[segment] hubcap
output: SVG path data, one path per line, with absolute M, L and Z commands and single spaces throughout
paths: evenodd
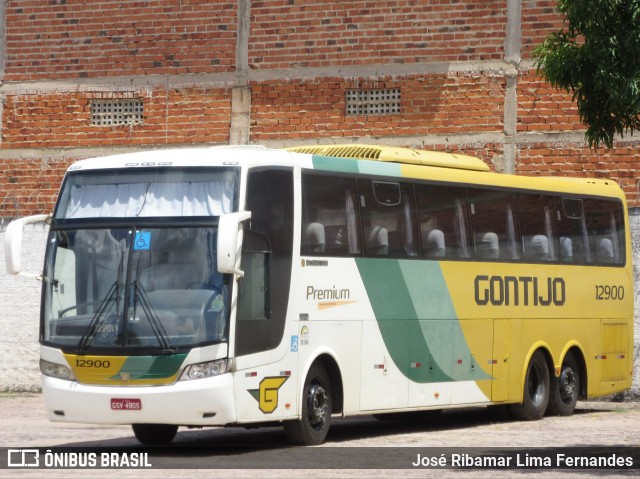
M 308 413 L 310 424 L 316 429 L 320 429 L 323 427 L 328 410 L 327 405 L 327 397 L 325 389 L 318 383 L 311 385 L 307 399 Z
M 560 392 L 563 400 L 568 401 L 572 400 L 576 389 L 576 385 L 577 379 L 575 372 L 571 368 L 567 367 L 568 368 L 564 368 L 561 374 L 559 384 L 560 382 Z

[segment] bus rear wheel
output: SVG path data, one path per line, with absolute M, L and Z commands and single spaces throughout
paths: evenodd
M 550 378 L 549 369 L 544 354 L 540 351 L 536 351 L 531 358 L 526 373 L 524 387 L 523 402 L 520 404 L 515 404 L 511 406 L 511 411 L 514 417 L 521 420 L 537 420 L 543 417 L 548 406 L 550 394 Z
M 559 377 L 553 376 L 551 380 L 551 388 L 548 409 L 549 414 L 561 416 L 569 416 L 574 412 L 578 397 L 580 385 L 580 380 L 578 364 L 573 354 L 568 352 L 563 361 Z
M 332 405 L 331 383 L 325 368 L 320 364 L 316 363 L 311 368 L 304 383 L 301 419 L 285 422 L 284 427 L 286 435 L 290 442 L 300 445 L 317 445 L 323 443 L 328 433 L 331 421 Z
M 133 424 L 132 427 L 136 439 L 145 446 L 156 446 L 169 444 L 177 434 L 178 426 L 176 425 L 154 424 Z

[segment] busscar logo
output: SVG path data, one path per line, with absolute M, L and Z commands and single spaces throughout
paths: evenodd
M 7 454 L 7 467 L 14 467 L 27 468 L 32 467 L 39 467 L 40 461 L 39 457 L 40 453 L 38 449 L 8 449 Z

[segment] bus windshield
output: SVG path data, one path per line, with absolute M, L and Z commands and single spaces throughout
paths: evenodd
M 174 227 L 63 229 L 52 231 L 45 271 L 44 342 L 80 352 L 104 348 L 149 348 L 168 352 L 182 348 L 226 341 L 228 332 L 229 292 L 224 277 L 216 268 L 216 227 Z
M 217 216 L 234 211 L 236 201 L 237 171 L 233 168 L 212 169 L 204 170 L 198 168 L 180 169 L 142 169 L 128 170 L 96 170 L 80 171 L 69 174 L 63 186 L 55 213 L 55 219 L 161 217 Z

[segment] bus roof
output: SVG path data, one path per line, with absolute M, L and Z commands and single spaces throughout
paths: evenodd
M 364 173 L 392 177 L 400 177 L 528 190 L 541 190 L 600 196 L 612 196 L 624 198 L 624 194 L 615 181 L 595 178 L 510 175 L 492 172 L 482 160 L 471 156 L 390 146 L 347 144 L 335 145 L 318 145 L 291 147 L 278 150 L 254 145 L 176 148 L 141 151 L 80 160 L 71 165 L 67 171 L 111 169 L 126 169 L 144 167 L 176 167 L 241 165 L 245 167 L 268 165 L 293 166 L 297 164 L 303 168 L 354 173 Z M 290 155 L 281 155 L 286 150 Z
M 378 145 L 339 144 L 337 145 L 316 145 L 285 148 L 285 150 L 297 153 L 312 155 L 316 160 L 333 158 L 337 161 L 353 161 L 359 165 L 369 162 L 379 162 L 380 168 L 374 168 L 376 174 L 459 183 L 528 190 L 550 191 L 601 196 L 609 196 L 625 199 L 625 194 L 615 181 L 608 179 L 559 176 L 542 176 L 514 175 L 492 172 L 486 163 L 475 157 L 448 153 Z M 345 167 L 338 164 L 324 162 L 320 168 L 334 169 L 344 171 Z M 372 172 L 371 168 L 357 167 L 345 169 Z M 396 171 L 383 167 L 396 164 L 402 168 Z M 314 161 L 314 169 L 320 165 Z
M 489 167 L 481 160 L 475 157 L 464 155 L 432 151 L 411 149 L 402 147 L 355 144 L 341 144 L 339 145 L 321 145 L 292 147 L 285 150 L 301 153 L 330 157 L 360 159 L 418 165 L 461 169 L 479 171 L 490 171 Z

